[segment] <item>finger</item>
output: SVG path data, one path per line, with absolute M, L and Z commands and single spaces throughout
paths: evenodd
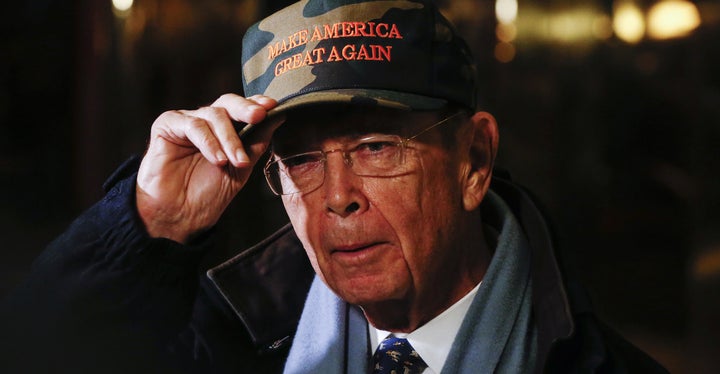
M 253 122 L 244 128 L 243 129 L 244 135 L 242 139 L 244 143 L 251 143 L 251 145 L 265 145 L 269 144 L 271 137 L 274 132 L 285 120 L 284 114 L 275 114 L 272 119 L 268 117 L 269 111 L 278 105 L 277 101 L 269 97 L 261 95 L 255 95 L 248 98 L 247 99 L 256 103 L 268 111 L 260 122 Z
M 230 117 L 229 119 L 248 124 L 243 129 L 250 127 L 266 118 L 267 110 L 277 105 L 276 101 L 265 96 L 257 95 L 249 98 L 245 98 L 235 94 L 225 94 L 218 98 L 211 106 L 213 108 L 221 108 L 226 111 L 222 113 L 218 112 L 213 113 L 216 115 L 222 114 Z M 217 125 L 212 128 L 217 131 L 217 136 L 224 148 L 226 154 L 230 155 L 232 163 L 235 167 L 253 162 L 244 148 L 239 138 L 238 129 L 233 127 L 231 122 L 226 121 L 224 119 L 212 124 Z
M 251 161 L 244 152 L 241 151 L 242 147 L 241 141 L 226 109 L 222 107 L 204 107 L 195 111 L 189 112 L 193 115 L 205 119 L 210 129 L 214 134 L 224 152 L 235 167 L 245 166 L 251 163 Z
M 225 94 L 218 98 L 211 106 L 214 107 L 222 107 L 226 109 L 231 118 L 237 121 L 252 124 L 258 123 L 266 117 L 267 111 L 278 105 L 274 99 L 261 95 L 257 95 L 247 98 L 234 94 Z
M 206 120 L 180 111 L 172 111 L 164 113 L 158 118 L 153 126 L 152 132 L 154 135 L 150 147 L 152 150 L 155 139 L 159 138 L 180 147 L 194 147 L 210 162 L 214 164 L 221 165 L 226 163 L 228 159 L 214 133 L 210 128 Z M 162 147 L 161 144 L 155 147 Z
M 276 100 L 270 97 L 258 94 L 247 98 L 250 100 L 256 103 L 264 108 L 268 111 L 273 108 L 277 106 L 278 104 Z
M 260 95 L 255 95 L 247 99 L 257 103 L 268 110 L 268 112 L 265 117 L 260 124 L 261 124 L 267 120 L 269 114 L 269 110 L 277 106 L 277 101 L 273 99 L 266 96 Z M 245 139 L 251 133 L 255 131 L 259 124 L 255 122 L 245 125 L 239 132 L 241 139 Z M 271 127 L 273 132 L 277 127 L 276 125 L 275 127 Z M 270 135 L 273 133 L 271 131 Z
M 254 127 L 262 127 L 271 130 L 263 132 L 263 136 L 255 136 L 241 139 L 238 148 L 234 148 L 227 154 L 232 154 L 238 162 L 255 162 L 258 156 L 263 153 L 266 148 L 272 133 L 283 121 L 279 118 L 267 123 L 262 122 L 267 118 L 267 111 L 277 106 L 277 101 L 266 96 L 260 95 L 255 95 L 249 98 L 245 98 L 235 94 L 224 94 L 211 105 L 214 107 L 224 108 L 233 120 L 246 123 L 241 132 L 244 133 L 248 128 L 252 127 L 255 133 Z M 228 134 L 226 135 L 235 139 L 237 134 Z M 233 140 L 230 144 L 234 146 L 239 144 Z M 248 142 L 251 142 L 248 148 Z

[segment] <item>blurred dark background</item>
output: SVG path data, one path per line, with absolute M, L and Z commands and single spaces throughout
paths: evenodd
M 605 320 L 676 373 L 720 373 L 720 183 L 720 41 L 720 2 L 697 0 L 496 0 L 437 0 L 447 17 L 454 21 L 475 52 L 482 83 L 482 106 L 496 115 L 501 128 L 500 165 L 511 171 L 515 180 L 531 189 L 542 201 L 555 222 L 565 257 L 575 265 L 576 274 L 586 285 L 598 311 Z M 291 2 L 276 0 L 138 0 L 124 11 L 121 0 L 90 1 L 31 0 L 5 3 L 0 46 L 0 224 L 3 243 L 0 264 L 0 297 L 28 273 L 33 258 L 82 211 L 102 196 L 102 181 L 128 156 L 143 152 L 153 119 L 167 109 L 196 109 L 226 92 L 241 93 L 240 42 L 245 29 L 259 19 Z M 219 249 L 207 258 L 208 265 L 254 243 L 286 222 L 280 204 L 257 175 L 223 218 Z

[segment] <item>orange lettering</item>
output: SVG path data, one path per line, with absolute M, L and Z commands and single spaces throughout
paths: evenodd
M 304 45 L 308 43 L 308 34 L 309 32 L 306 28 L 305 30 L 301 30 L 298 34 L 298 41 L 299 45 Z
M 275 70 L 275 76 L 278 76 L 284 73 L 288 70 L 288 66 L 286 66 L 292 62 L 292 58 L 286 58 L 281 61 L 276 65 Z
M 388 45 L 388 46 L 375 45 L 371 45 L 373 60 L 381 61 L 383 60 L 387 61 L 391 61 L 391 52 L 392 46 Z
M 377 35 L 382 38 L 387 38 L 388 26 L 389 25 L 385 23 L 381 23 L 377 25 L 376 30 Z M 381 31 L 381 27 L 385 30 L 383 31 L 382 29 Z
M 347 44 L 349 45 L 344 46 L 342 50 L 342 57 L 346 60 L 356 60 L 355 47 L 354 45 Z M 350 50 L 349 52 L 347 51 Z
M 364 35 L 370 37 L 374 37 L 378 36 L 375 33 L 375 23 L 373 22 L 369 22 L 367 23 L 369 31 L 367 35 Z
M 322 57 L 322 56 L 325 52 L 326 51 L 325 48 L 315 48 L 317 49 L 313 49 L 313 50 L 311 53 L 315 55 L 316 60 L 314 62 L 315 64 L 323 62 Z
M 336 23 L 331 26 L 332 25 L 323 25 L 324 27 L 324 35 L 323 39 L 336 38 L 338 37 L 338 23 Z
M 357 60 L 368 60 L 368 53 L 367 49 L 365 45 L 361 45 L 357 54 L 356 57 Z
M 298 45 L 295 40 L 297 35 L 297 33 L 294 34 L 289 36 L 288 37 L 288 42 L 289 40 L 288 47 L 289 49 L 293 49 L 294 48 Z
M 278 41 L 276 44 L 275 42 L 275 46 L 271 45 L 268 45 L 269 54 L 268 59 L 271 60 L 278 56 L 279 54 L 279 50 L 280 46 Z
M 319 41 L 323 39 L 322 36 L 321 32 L 318 26 L 314 26 L 314 28 L 312 36 L 310 40 L 311 42 L 314 41 Z
M 366 24 L 361 22 L 354 22 L 354 26 L 355 30 L 354 35 L 357 36 L 362 36 L 366 37 L 370 36 L 366 31 Z
M 301 66 L 303 61 L 302 58 L 302 53 L 299 53 L 292 56 L 293 60 L 292 70 L 293 69 L 295 69 Z
M 342 22 L 341 27 L 342 25 L 342 32 L 340 36 L 344 37 L 348 37 L 353 36 L 354 32 L 353 23 L 351 22 Z
M 327 60 L 328 62 L 337 61 L 341 61 L 341 58 L 335 46 L 333 46 L 331 50 L 330 54 Z
M 306 52 L 302 64 L 303 66 L 308 65 L 312 65 L 313 63 L 312 57 L 310 53 L 311 52 Z
M 392 24 L 391 29 L 388 35 L 388 38 L 394 38 L 401 39 L 403 38 L 400 33 L 396 25 L 397 24 Z
M 347 37 L 373 37 L 403 39 L 403 38 L 396 24 L 368 22 L 337 22 L 339 23 L 318 25 L 313 26 L 312 35 L 310 29 L 300 30 L 273 44 L 268 45 L 268 59 L 274 59 L 286 52 L 296 47 L 308 44 L 308 42 Z M 374 56 L 376 51 L 382 50 L 381 54 L 386 55 L 385 49 L 379 46 L 371 46 L 372 53 L 368 56 Z M 331 57 L 339 59 L 342 55 L 336 51 L 333 55 L 331 51 Z M 319 55 L 315 52 L 312 53 L 318 59 Z M 367 48 L 364 53 L 360 51 L 363 55 L 367 55 Z M 371 60 L 375 58 L 369 57 Z

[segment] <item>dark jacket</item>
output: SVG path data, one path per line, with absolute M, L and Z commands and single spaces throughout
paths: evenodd
M 285 227 L 263 242 L 204 274 L 198 275 L 199 260 L 212 244 L 211 233 L 188 247 L 168 240 L 148 238 L 136 211 L 134 198 L 136 159 L 125 164 L 107 183 L 110 187 L 105 198 L 82 215 L 37 258 L 29 278 L 5 300 L 0 309 L 2 342 L 0 348 L 0 373 L 62 373 L 66 372 L 123 373 L 172 373 L 176 372 L 229 373 L 281 373 L 314 272 L 291 226 Z M 539 333 L 538 342 L 539 372 L 558 373 L 643 373 L 666 372 L 657 363 L 613 332 L 596 318 L 582 289 L 569 279 L 564 279 L 556 259 L 551 232 L 536 205 L 526 192 L 504 178 L 496 177 L 491 188 L 506 201 L 522 224 L 533 250 L 533 314 Z

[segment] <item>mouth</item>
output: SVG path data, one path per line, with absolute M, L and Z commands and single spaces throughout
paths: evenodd
M 333 247 L 329 252 L 329 256 L 328 261 L 333 267 L 337 266 L 336 270 L 341 271 L 344 277 L 363 276 L 378 272 L 387 266 L 388 262 L 392 261 L 393 256 L 397 256 L 397 251 L 394 251 L 391 243 L 379 241 L 380 242 L 372 242 L 354 243 L 343 245 Z
M 330 251 L 330 255 L 333 260 L 332 261 L 343 268 L 346 272 L 353 268 L 366 269 L 362 271 L 367 271 L 369 264 L 380 263 L 386 251 L 381 249 L 384 248 L 383 243 L 379 242 L 374 242 L 372 243 L 352 244 L 335 247 Z
M 368 243 L 364 244 L 354 244 L 334 247 L 330 252 L 331 254 L 340 253 L 354 253 L 363 251 L 372 248 L 383 243 Z

